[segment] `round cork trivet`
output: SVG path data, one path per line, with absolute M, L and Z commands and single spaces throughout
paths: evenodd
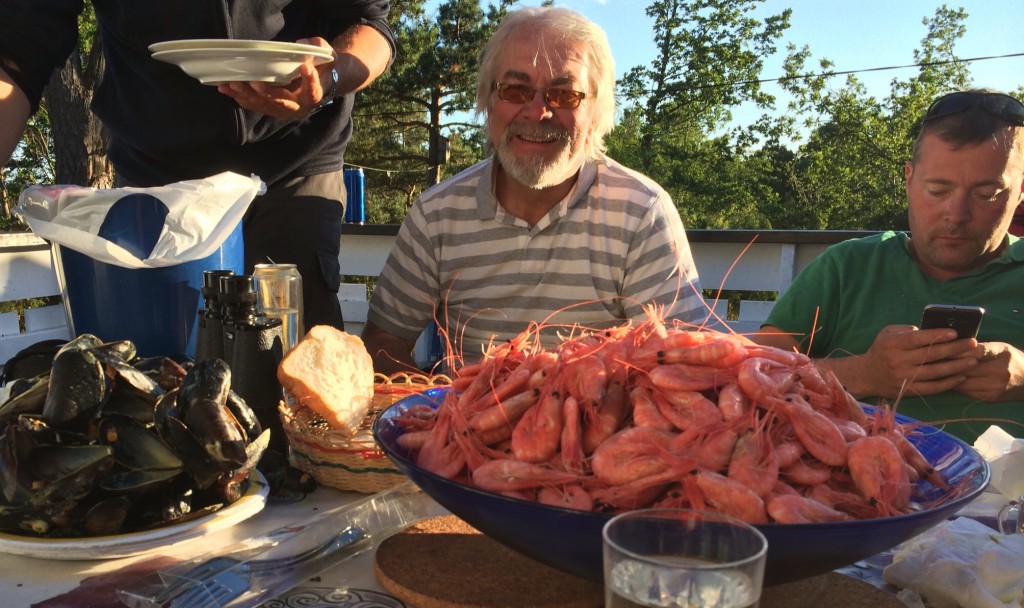
M 375 554 L 374 569 L 379 582 L 389 593 L 411 605 L 421 608 L 599 608 L 604 602 L 602 585 L 561 572 L 522 555 L 487 537 L 455 516 L 443 516 L 424 521 L 382 541 Z
M 864 581 L 834 572 L 830 572 L 825 574 L 795 582 L 763 588 L 759 608 L 818 608 L 826 606 L 830 608 L 906 608 L 904 604 L 895 596 Z

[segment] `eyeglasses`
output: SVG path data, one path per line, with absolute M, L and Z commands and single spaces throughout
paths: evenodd
M 502 101 L 515 104 L 525 104 L 530 102 L 538 92 L 542 93 L 545 103 L 552 108 L 561 109 L 572 109 L 577 108 L 585 97 L 586 93 L 569 89 L 554 88 L 541 90 L 523 84 L 503 83 L 495 83 L 494 89 L 497 93 L 498 98 Z
M 933 102 L 925 114 L 923 119 L 922 124 L 964 111 L 976 106 L 988 114 L 1017 126 L 1024 126 L 1024 104 L 1020 101 L 1013 97 L 1002 93 L 969 92 L 956 92 L 945 95 Z

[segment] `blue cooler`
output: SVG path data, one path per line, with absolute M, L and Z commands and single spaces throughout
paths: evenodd
M 140 356 L 194 357 L 196 344 L 197 312 L 202 301 L 203 271 L 217 269 L 232 270 L 237 274 L 243 274 L 244 260 L 242 225 L 240 221 L 218 250 L 202 259 L 159 268 L 131 269 L 105 263 L 63 246 L 55 246 L 55 260 L 66 310 L 73 335 L 92 334 L 104 341 L 127 339 L 135 342 Z M 140 259 L 147 258 L 158 240 L 168 211 L 163 202 L 149 194 L 133 194 L 121 198 L 112 205 L 98 233 L 101 237 L 126 249 Z

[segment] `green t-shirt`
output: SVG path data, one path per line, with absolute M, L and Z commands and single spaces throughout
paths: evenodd
M 945 281 L 935 280 L 921 272 L 907 250 L 908 237 L 906 233 L 886 232 L 878 235 L 846 241 L 830 247 L 804 269 L 775 305 L 765 323 L 796 334 L 802 350 L 814 358 L 839 357 L 863 353 L 869 348 L 881 328 L 893 324 L 919 325 L 924 305 L 931 304 L 978 305 L 986 309 L 977 340 L 1006 342 L 1024 350 L 1024 240 L 1011 236 L 1009 246 L 998 259 L 971 273 Z M 926 397 L 903 397 L 897 405 L 897 412 L 918 420 L 934 422 L 948 432 L 971 443 L 992 424 L 997 424 L 1016 437 L 1024 436 L 1024 402 L 986 403 L 951 391 Z M 813 340 L 808 340 L 816 311 L 818 316 Z

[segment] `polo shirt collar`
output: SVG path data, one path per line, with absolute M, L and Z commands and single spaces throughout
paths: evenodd
M 568 209 L 580 204 L 585 204 L 589 192 L 597 177 L 598 172 L 597 163 L 592 160 L 587 160 L 579 170 L 577 180 L 567 197 L 558 203 L 538 225 L 550 223 L 559 217 L 564 216 Z M 482 221 L 495 220 L 498 215 L 499 205 L 495 192 L 496 177 L 498 164 L 496 157 L 492 156 L 488 161 L 489 165 L 486 172 L 486 178 L 479 180 L 476 187 L 477 207 L 477 219 Z

